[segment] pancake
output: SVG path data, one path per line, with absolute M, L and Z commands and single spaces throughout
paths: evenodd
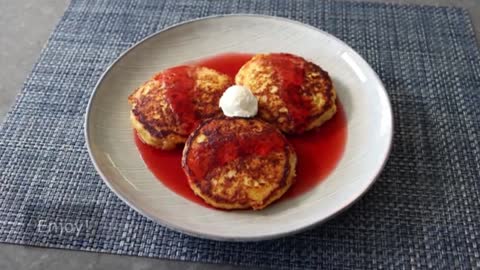
M 217 208 L 226 209 L 247 209 L 252 208 L 256 210 L 264 208 L 282 196 L 290 187 L 294 181 L 297 158 L 293 148 L 280 131 L 273 126 L 259 119 L 252 119 L 219 117 L 208 119 L 197 128 L 188 139 L 184 148 L 182 160 L 182 166 L 187 176 L 190 186 L 196 195 L 200 196 L 205 202 Z
M 286 133 L 300 134 L 319 126 L 331 118 L 336 112 L 335 98 L 336 94 L 328 73 L 315 64 L 295 55 L 283 53 L 273 53 L 271 54 L 258 54 L 242 66 L 235 78 L 236 84 L 249 88 L 258 99 L 258 116 Z
M 221 111 L 217 104 L 223 92 L 233 83 L 230 77 L 226 75 L 205 67 L 187 66 L 179 66 L 162 71 L 138 88 L 127 98 L 132 107 L 130 117 L 132 125 L 145 143 L 161 149 L 173 149 L 179 144 L 183 144 L 189 135 L 198 125 L 200 120 L 221 115 Z

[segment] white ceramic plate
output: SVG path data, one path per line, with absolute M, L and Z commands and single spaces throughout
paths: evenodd
M 315 28 L 295 21 L 274 17 L 250 15 L 230 15 L 204 18 L 179 24 L 147 37 L 120 56 L 100 79 L 92 96 L 87 110 L 85 131 L 88 149 L 94 165 L 105 182 L 122 200 L 142 214 L 163 225 L 195 236 L 219 240 L 240 241 L 269 239 L 297 232 L 326 220 L 355 202 L 373 183 L 386 161 L 392 140 L 392 116 L 390 104 L 385 90 L 377 75 L 365 61 L 352 49 L 334 36 Z M 174 193 L 157 180 L 146 167 L 135 145 L 129 120 L 129 106 L 126 98 L 136 87 L 162 69 L 197 59 L 227 52 L 259 53 L 264 52 L 287 52 L 299 55 L 316 63 L 330 73 L 347 116 L 348 136 L 344 154 L 334 171 L 314 189 L 296 198 L 279 202 L 261 211 L 222 211 L 205 208 Z

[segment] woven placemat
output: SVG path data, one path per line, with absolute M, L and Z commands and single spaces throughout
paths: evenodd
M 97 1 L 73 0 L 53 33 L 0 131 L 0 242 L 182 260 L 280 268 L 424 268 L 469 269 L 480 267 L 480 126 L 480 55 L 467 13 L 462 9 L 328 1 L 196 1 L 178 0 L 156 1 Z M 142 217 L 122 202 L 103 184 L 88 157 L 83 134 L 84 115 L 88 99 L 100 75 L 120 53 L 147 35 L 180 21 L 219 13 L 261 13 L 291 18 L 310 24 L 336 35 L 362 54 L 378 73 L 385 84 L 392 102 L 395 122 L 394 144 L 390 159 L 379 180 L 368 193 L 347 212 L 325 224 L 307 232 L 277 240 L 252 243 L 231 243 L 202 240 L 169 230 Z

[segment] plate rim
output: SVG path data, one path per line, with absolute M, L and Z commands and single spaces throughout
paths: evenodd
M 124 51 L 110 64 L 106 68 L 95 85 L 88 101 L 84 118 L 84 136 L 90 160 L 94 166 L 96 171 L 102 180 L 114 194 L 130 207 L 143 216 L 156 223 L 169 229 L 199 238 L 219 241 L 246 242 L 268 240 L 275 239 L 302 232 L 324 223 L 342 213 L 348 209 L 367 193 L 376 181 L 386 165 L 392 149 L 394 129 L 394 122 L 391 102 L 387 91 L 382 81 L 375 70 L 371 66 L 360 54 L 346 43 L 333 35 L 323 30 L 311 25 L 295 20 L 283 17 L 260 14 L 236 13 L 234 14 L 223 14 L 200 17 L 176 23 L 166 27 L 149 35 L 132 45 Z M 353 200 L 349 200 L 347 204 L 340 206 L 338 210 L 332 214 L 324 218 L 311 223 L 305 226 L 283 232 L 277 233 L 266 234 L 259 236 L 220 236 L 213 233 L 200 233 L 171 223 L 167 220 L 151 215 L 136 207 L 135 204 L 121 194 L 110 182 L 97 162 L 91 146 L 92 142 L 89 135 L 90 131 L 88 123 L 91 115 L 92 105 L 99 88 L 105 78 L 116 64 L 128 54 L 133 51 L 136 47 L 162 33 L 178 27 L 204 20 L 220 19 L 224 17 L 244 17 L 268 19 L 295 24 L 320 32 L 349 49 L 354 56 L 357 57 L 366 64 L 371 71 L 373 76 L 377 81 L 382 91 L 386 98 L 386 105 L 390 125 L 387 148 L 382 153 L 382 164 L 377 168 L 373 177 L 363 191 L 360 192 Z

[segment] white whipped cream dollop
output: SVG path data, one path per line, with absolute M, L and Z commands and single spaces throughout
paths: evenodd
M 258 100 L 249 89 L 243 86 L 237 85 L 231 86 L 225 91 L 220 99 L 219 104 L 224 114 L 229 117 L 252 117 L 256 115 L 258 110 Z

